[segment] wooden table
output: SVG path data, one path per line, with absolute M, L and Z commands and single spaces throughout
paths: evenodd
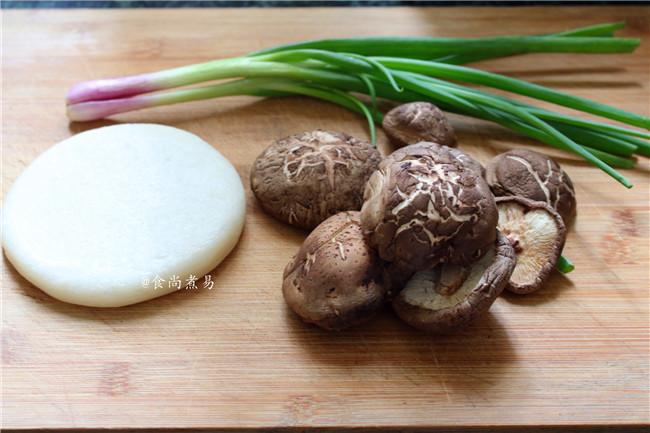
M 451 116 L 459 134 L 459 148 L 483 162 L 512 146 L 542 150 L 558 160 L 574 180 L 579 204 L 577 220 L 570 230 L 565 253 L 578 267 L 571 275 L 555 274 L 543 290 L 526 297 L 504 294 L 481 320 L 463 332 L 441 338 L 421 333 L 400 322 L 388 308 L 369 323 L 340 333 L 329 333 L 301 323 L 284 305 L 280 289 L 282 270 L 306 235 L 264 215 L 247 187 L 247 217 L 241 242 L 226 261 L 211 273 L 216 288 L 182 291 L 148 302 L 120 309 L 83 308 L 55 301 L 22 278 L 3 256 L 2 287 L 2 420 L 4 428 L 128 428 L 437 427 L 444 431 L 501 431 L 504 426 L 571 426 L 615 426 L 635 428 L 649 423 L 648 379 L 649 199 L 650 160 L 640 157 L 636 169 L 623 171 L 636 186 L 629 191 L 580 159 L 489 124 Z M 322 37 L 389 35 L 482 36 L 543 33 L 626 19 L 628 26 L 619 35 L 644 38 L 636 54 L 591 56 L 542 54 L 483 62 L 475 66 L 542 84 L 648 115 L 650 7 L 551 7 L 463 8 L 257 9 L 3 10 L 2 197 L 23 169 L 48 147 L 80 131 L 118 122 L 153 122 L 180 127 L 203 137 L 233 162 L 247 186 L 251 162 L 274 139 L 315 128 L 328 128 L 368 137 L 364 119 L 337 106 L 306 98 L 264 99 L 237 97 L 145 110 L 90 123 L 69 123 L 65 116 L 64 94 L 69 86 L 82 80 L 140 73 L 241 54 L 276 44 Z M 380 131 L 378 147 L 385 153 L 392 149 Z

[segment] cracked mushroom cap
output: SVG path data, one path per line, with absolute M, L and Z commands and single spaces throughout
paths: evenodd
M 433 104 L 426 102 L 413 102 L 400 105 L 387 112 L 383 120 L 382 125 L 384 131 L 394 145 L 400 147 L 424 141 L 436 142 L 448 146 L 453 146 L 456 142 L 456 136 L 453 127 L 444 114 L 438 107 Z
M 442 262 L 448 262 L 465 265 L 479 259 L 496 238 L 497 211 L 493 195 L 484 179 L 470 170 L 458 165 L 454 156 L 442 148 L 438 153 L 419 147 L 405 153 L 401 158 L 399 154 L 385 159 L 367 183 L 361 213 L 361 223 L 370 245 L 377 249 L 381 258 L 395 264 L 407 271 L 417 271 L 429 269 Z
M 498 228 L 511 242 L 516 256 L 516 267 L 505 289 L 515 293 L 522 294 L 532 293 L 542 287 L 557 264 L 566 240 L 566 229 L 562 218 L 551 206 L 544 202 L 530 200 L 520 196 L 497 197 L 496 201 L 499 215 Z
M 496 241 L 479 261 L 471 265 L 466 266 L 442 264 L 430 270 L 417 272 L 392 302 L 393 309 L 402 320 L 418 329 L 435 333 L 447 333 L 457 331 L 465 327 L 488 310 L 495 300 L 501 294 L 511 275 L 515 266 L 515 258 L 513 249 L 508 239 L 502 234 L 498 232 Z
M 452 156 L 455 163 L 471 170 L 478 175 L 484 178 L 485 176 L 485 169 L 482 164 L 463 152 L 455 148 L 454 148 L 434 142 L 422 141 L 397 149 L 386 158 L 400 159 L 410 155 L 426 155 L 435 156 L 440 153 L 449 154 Z
M 313 230 L 284 270 L 282 290 L 286 304 L 306 322 L 312 323 L 329 330 L 341 330 L 368 320 L 384 303 L 389 290 L 383 280 L 383 264 L 375 250 L 368 245 L 360 227 L 359 212 L 343 212 L 329 218 Z
M 280 221 L 305 229 L 312 229 L 329 217 L 341 211 L 359 210 L 363 202 L 363 193 L 366 182 L 381 160 L 379 152 L 367 142 L 343 133 L 320 130 L 316 130 L 286 137 L 275 142 L 259 155 L 251 169 L 250 184 L 253 192 L 264 211 Z
M 486 173 L 486 178 L 495 196 L 521 196 L 536 201 L 543 201 L 552 206 L 562 217 L 566 223 L 570 223 L 576 212 L 576 197 L 572 181 L 564 170 L 556 162 L 546 155 L 526 149 L 514 149 L 496 156 L 487 164 Z

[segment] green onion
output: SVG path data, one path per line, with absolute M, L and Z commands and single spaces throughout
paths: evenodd
M 412 72 L 451 80 L 462 81 L 488 86 L 549 102 L 605 117 L 613 120 L 617 120 L 631 125 L 650 129 L 650 119 L 630 112 L 571 95 L 541 86 L 516 79 L 467 67 L 428 61 L 422 61 L 406 59 L 383 58 L 376 58 L 379 63 L 391 69 Z
M 336 52 L 352 52 L 365 56 L 387 56 L 412 59 L 431 59 L 454 54 L 477 55 L 491 54 L 492 57 L 502 57 L 508 55 L 548 52 L 583 53 L 621 53 L 634 51 L 639 42 L 637 39 L 584 36 L 541 35 L 537 36 L 509 36 L 474 38 L 416 37 L 370 37 L 330 39 L 301 42 L 264 49 L 250 54 L 249 57 L 292 50 L 315 49 Z
M 628 168 L 633 167 L 635 154 L 650 156 L 649 133 L 630 128 L 565 115 L 461 84 L 481 85 L 548 102 L 626 124 L 638 128 L 650 129 L 650 119 L 635 113 L 513 78 L 457 64 L 486 59 L 537 52 L 582 53 L 629 53 L 639 45 L 639 39 L 613 37 L 614 31 L 623 27 L 625 23 L 608 23 L 549 35 L 489 37 L 485 38 L 349 38 L 318 40 L 278 46 L 241 56 L 134 76 L 83 82 L 71 87 L 67 93 L 68 115 L 74 121 L 92 120 L 127 111 L 162 105 L 235 95 L 248 95 L 265 97 L 303 95 L 322 99 L 360 113 L 367 119 L 373 144 L 375 140 L 374 124 L 382 121 L 383 113 L 378 111 L 376 100 L 380 98 L 397 102 L 428 101 L 447 111 L 491 121 L 559 148 L 575 153 L 628 187 L 633 185 L 611 167 Z M 360 99 L 359 95 L 369 95 L 370 107 Z M 203 86 L 182 88 L 190 85 L 213 82 Z
M 570 272 L 574 270 L 575 268 L 574 264 L 570 261 L 563 255 L 560 255 L 558 262 L 555 267 L 561 272 L 565 274 Z
M 624 22 L 619 22 L 617 23 L 609 23 L 592 26 L 543 36 L 562 36 L 566 37 L 579 36 L 584 37 L 593 36 L 607 37 L 605 36 L 613 37 L 613 32 L 626 26 Z M 503 57 L 494 52 L 489 53 L 467 54 L 460 54 L 456 53 L 432 59 L 436 61 L 452 64 L 465 64 L 478 61 L 496 57 Z

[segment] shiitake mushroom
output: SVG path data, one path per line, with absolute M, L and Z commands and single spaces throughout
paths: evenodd
M 385 158 L 395 160 L 406 158 L 406 156 L 423 155 L 429 155 L 434 157 L 443 154 L 447 155 L 454 163 L 470 170 L 481 177 L 485 178 L 485 167 L 478 161 L 459 149 L 429 141 L 422 141 L 406 146 L 396 150 Z
M 496 238 L 497 213 L 494 198 L 485 180 L 473 171 L 461 165 L 455 156 L 444 146 L 424 146 L 420 143 L 400 149 L 382 161 L 367 183 L 360 215 L 362 227 L 370 245 L 377 249 L 381 258 L 413 272 L 429 269 L 444 261 L 464 265 L 479 259 Z
M 251 189 L 264 211 L 278 220 L 303 229 L 312 229 L 325 220 L 339 212 L 360 209 L 363 201 L 363 193 L 366 182 L 377 167 L 381 159 L 380 153 L 368 142 L 341 132 L 321 130 L 315 130 L 289 136 L 278 140 L 271 145 L 258 156 L 251 169 L 250 182 Z
M 496 241 L 478 262 L 464 266 L 447 263 L 441 264 L 432 269 L 416 273 L 392 302 L 393 309 L 402 320 L 418 329 L 434 333 L 447 333 L 461 330 L 487 311 L 504 289 L 515 267 L 515 256 L 510 241 L 502 234 L 498 232 Z
M 556 266 L 566 240 L 566 228 L 562 217 L 547 203 L 540 201 L 535 201 L 519 196 L 508 196 L 506 197 L 497 197 L 496 201 L 499 215 L 498 228 L 510 241 L 514 249 L 516 260 L 516 266 L 506 288 L 512 292 L 520 294 L 527 294 L 538 290 L 545 283 Z
M 569 224 L 576 214 L 576 196 L 573 184 L 569 176 L 556 161 L 541 153 L 526 149 L 513 149 L 498 155 L 488 162 L 485 177 L 491 189 L 495 196 L 521 196 L 530 200 L 546 202 L 563 217 L 565 224 Z
M 384 265 L 374 249 L 366 242 L 361 228 L 358 211 L 348 211 L 332 216 L 316 227 L 305 240 L 296 254 L 287 265 L 283 274 L 282 292 L 287 305 L 305 322 L 312 323 L 329 330 L 342 330 L 369 320 L 384 303 L 390 288 L 384 281 Z
M 575 197 L 572 184 L 566 173 L 547 157 L 528 152 L 511 151 L 492 160 L 487 168 L 458 150 L 433 142 L 418 142 L 401 148 L 382 160 L 365 146 L 355 154 L 355 183 L 364 184 L 363 204 L 357 213 L 358 205 L 345 204 L 346 212 L 336 213 L 336 207 L 320 204 L 327 211 L 314 218 L 314 201 L 297 221 L 295 207 L 287 218 L 274 211 L 276 218 L 304 228 L 316 227 L 284 270 L 283 293 L 286 303 L 305 321 L 330 330 L 341 330 L 369 320 L 394 295 L 391 305 L 399 317 L 416 328 L 436 333 L 445 333 L 462 329 L 486 311 L 505 288 L 516 293 L 529 293 L 536 290 L 547 280 L 561 253 L 566 236 L 564 220 L 551 204 L 570 218 L 575 214 Z M 264 175 L 269 169 L 279 171 L 288 179 L 287 173 L 310 169 L 311 163 L 283 156 L 280 170 L 267 151 L 257 160 L 250 183 L 266 211 L 263 182 L 272 182 Z M 349 140 L 346 136 L 319 130 L 279 140 L 281 152 L 318 153 L 315 147 L 305 150 L 304 143 Z M 278 192 L 272 201 L 277 205 L 281 200 L 297 199 L 298 192 L 312 191 L 313 185 L 298 185 L 310 181 L 304 179 Z M 350 171 L 330 172 L 317 170 L 317 184 L 326 180 L 330 187 L 315 193 L 321 201 L 334 194 L 332 176 L 341 176 Z M 514 184 L 518 182 L 529 182 L 517 191 Z M 546 199 L 542 201 L 520 197 L 522 190 L 528 197 Z M 507 195 L 495 199 L 494 194 Z M 337 149 L 333 155 L 342 156 Z
M 453 127 L 443 112 L 434 104 L 427 102 L 412 102 L 399 105 L 386 113 L 382 123 L 383 130 L 396 147 L 402 147 L 423 141 L 434 142 L 447 146 L 454 146 L 456 142 L 456 135 Z

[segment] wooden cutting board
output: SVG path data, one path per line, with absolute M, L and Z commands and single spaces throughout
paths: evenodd
M 560 162 L 575 182 L 579 204 L 577 220 L 570 230 L 565 253 L 578 267 L 571 275 L 555 274 L 542 290 L 530 296 L 503 295 L 486 315 L 464 332 L 442 337 L 427 335 L 402 324 L 388 308 L 367 324 L 335 334 L 302 324 L 284 305 L 280 289 L 282 270 L 306 235 L 263 214 L 248 189 L 245 227 L 240 243 L 226 261 L 210 274 L 215 288 L 180 291 L 159 299 L 120 309 L 84 308 L 55 301 L 24 280 L 3 256 L 2 267 L 2 422 L 4 428 L 126 428 L 437 427 L 455 431 L 479 427 L 496 432 L 503 426 L 530 426 L 605 425 L 636 426 L 649 423 L 648 371 L 649 207 L 649 159 L 640 157 L 636 169 L 623 172 L 636 185 L 630 191 L 578 158 L 488 124 L 451 115 L 459 137 L 459 148 L 483 162 L 513 146 L 545 151 Z M 340 130 L 368 138 L 366 121 L 345 109 L 307 98 L 266 99 L 235 97 L 140 111 L 90 123 L 68 123 L 63 96 L 70 85 L 83 80 L 141 73 L 242 54 L 279 43 L 326 37 L 389 35 L 434 36 L 481 36 L 546 33 L 625 19 L 629 26 L 618 34 L 644 39 L 636 54 L 591 56 L 542 54 L 483 62 L 477 66 L 649 115 L 650 7 L 634 7 L 390 8 L 43 10 L 4 10 L 2 16 L 2 197 L 28 163 L 60 140 L 90 128 L 121 122 L 154 122 L 182 128 L 202 137 L 232 161 L 247 186 L 251 162 L 276 138 L 317 128 Z M 380 130 L 378 146 L 384 154 L 392 150 Z

